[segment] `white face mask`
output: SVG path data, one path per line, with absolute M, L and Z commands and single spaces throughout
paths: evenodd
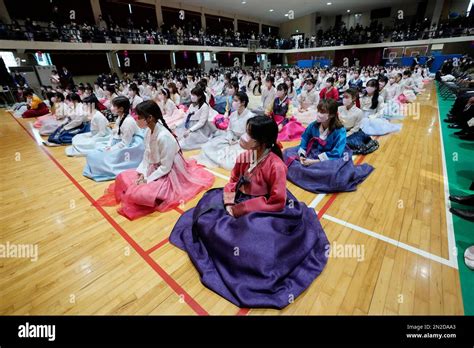
M 375 87 L 371 87 L 370 86 L 366 87 L 366 90 L 368 94 L 371 94 L 375 92 Z
M 316 120 L 318 123 L 322 123 L 327 121 L 329 117 L 329 114 L 325 113 L 325 114 L 318 112 L 316 115 Z
M 193 103 L 197 103 L 198 99 L 199 98 L 195 95 L 191 95 L 191 100 Z
M 344 106 L 348 106 L 352 105 L 352 99 L 350 98 L 343 98 L 343 104 Z
M 257 141 L 251 138 L 248 134 L 249 133 L 244 133 L 240 139 L 239 143 L 242 148 L 246 150 L 250 150 L 255 148 L 256 146 L 257 148 Z

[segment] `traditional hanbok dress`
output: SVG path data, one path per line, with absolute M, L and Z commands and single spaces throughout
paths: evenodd
M 79 134 L 85 133 L 90 131 L 90 123 L 86 115 L 83 110 L 83 103 L 79 103 L 71 108 L 64 122 L 61 123 L 59 127 L 50 134 L 48 138 L 48 143 L 51 144 L 66 145 L 72 143 L 72 138 Z
M 257 108 L 251 111 L 255 114 L 258 115 L 264 115 L 267 111 L 271 109 L 276 96 L 276 88 L 272 86 L 273 87 L 269 90 L 266 86 L 262 86 L 261 93 L 261 105 Z
M 221 167 L 227 170 L 231 170 L 235 164 L 237 157 L 246 150 L 241 148 L 239 142 L 240 138 L 246 131 L 247 120 L 255 116 L 247 107 L 240 116 L 236 110 L 229 116 L 229 125 L 226 131 L 217 131 L 215 136 L 203 145 L 201 154 L 196 158 L 198 162 L 209 167 Z
M 87 162 L 83 171 L 83 175 L 96 181 L 106 181 L 115 179 L 118 174 L 128 169 L 134 169 L 138 167 L 143 158 L 144 148 L 144 144 L 143 140 L 144 136 L 143 131 L 139 129 L 133 117 L 128 114 L 118 118 L 112 130 L 112 134 L 107 145 L 111 148 L 108 150 L 100 148 L 88 153 L 86 158 Z M 122 118 L 125 118 L 121 126 L 119 126 Z
M 378 141 L 373 139 L 362 131 L 360 128 L 363 120 L 365 116 L 361 109 L 360 109 L 354 105 L 349 109 L 345 105 L 338 107 L 338 114 L 346 130 L 346 137 L 347 135 L 346 144 L 356 154 L 368 154 L 377 150 L 379 146 Z
M 291 141 L 295 140 L 300 139 L 305 129 L 299 121 L 293 116 L 291 116 L 291 102 L 287 96 L 282 100 L 277 97 L 274 102 L 270 110 L 266 113 L 269 114 L 277 124 L 282 126 L 281 130 L 279 131 L 278 138 L 279 141 Z
M 76 135 L 72 139 L 72 145 L 67 147 L 65 150 L 66 156 L 85 156 L 89 153 L 97 149 L 102 149 L 106 147 L 110 140 L 112 132 L 108 125 L 109 123 L 106 117 L 100 111 L 95 111 L 91 119 L 90 132 Z
M 373 167 L 368 164 L 354 165 L 352 158 L 352 151 L 346 145 L 346 131 L 344 127 L 329 132 L 329 129 L 323 130 L 319 123 L 313 121 L 308 127 L 302 136 L 302 140 L 300 146 L 286 149 L 283 154 L 285 162 L 288 166 L 288 180 L 300 187 L 308 191 L 316 193 L 326 193 L 352 191 L 356 190 L 358 184 L 362 183 L 372 171 Z M 321 162 L 305 166 L 299 161 L 299 154 L 303 154 L 309 159 L 319 159 Z
M 120 204 L 119 213 L 131 220 L 150 214 L 156 211 L 164 212 L 174 208 L 194 198 L 199 192 L 209 189 L 213 185 L 215 177 L 202 166 L 197 164 L 194 160 L 187 160 L 183 157 L 176 139 L 159 121 L 155 126 L 153 133 L 148 127 L 145 133 L 145 152 L 143 158 L 138 168 L 125 170 L 117 176 L 115 183 L 109 186 L 107 194 L 99 200 L 99 204 L 108 205 Z M 146 183 L 137 185 L 136 181 L 142 173 Z
M 34 123 L 34 127 L 39 129 L 40 135 L 49 135 L 55 131 L 59 126 L 65 122 L 66 116 L 66 110 L 70 109 L 65 103 L 61 102 L 55 104 L 51 109 L 51 113 L 43 116 L 38 117 Z
M 247 151 L 240 155 L 234 168 L 229 182 L 225 187 L 208 191 L 194 208 L 184 213 L 177 222 L 170 236 L 170 242 L 182 250 L 186 251 L 199 273 L 203 284 L 237 306 L 251 308 L 284 308 L 303 292 L 319 275 L 326 265 L 329 253 L 329 242 L 314 211 L 296 199 L 286 188 L 286 166 L 273 152 L 266 153 L 259 162 L 254 161 L 253 152 Z M 235 218 L 227 213 L 225 204 L 232 205 Z
M 372 136 L 379 135 L 383 135 L 394 132 L 398 132 L 402 128 L 402 124 L 394 124 L 389 121 L 383 117 L 384 113 L 384 104 L 383 97 L 379 96 L 378 101 L 377 107 L 374 109 L 371 108 L 372 102 L 372 97 L 367 95 L 360 98 L 360 102 L 361 108 L 364 113 L 365 117 L 361 124 L 361 129 L 368 135 Z
M 136 109 L 137 105 L 143 102 L 144 100 L 141 96 L 137 95 L 132 96 L 134 97 L 129 98 L 130 102 L 130 111 L 132 116 L 136 119 L 137 119 L 136 113 Z
M 304 124 L 309 124 L 315 120 L 315 118 L 318 102 L 319 104 L 319 95 L 315 88 L 312 88 L 311 91 L 303 90 L 301 94 L 298 97 L 298 102 L 301 108 L 307 110 L 302 112 L 295 110 L 294 115 L 298 121 Z
M 192 104 L 188 110 L 184 124 L 180 125 L 176 130 L 176 135 L 178 136 L 179 144 L 183 150 L 192 150 L 201 148 L 211 137 L 213 133 L 213 130 L 208 121 L 210 109 L 209 105 L 203 102 L 202 106 Z M 188 136 L 184 138 L 184 134 L 188 129 L 190 132 Z
M 183 123 L 185 119 L 185 113 L 183 109 L 177 108 L 176 104 L 172 100 L 168 98 L 165 102 L 160 101 L 158 104 L 162 112 L 162 114 L 169 128 L 173 130 L 175 129 Z
M 21 116 L 24 118 L 28 118 L 41 116 L 45 115 L 49 113 L 49 109 L 45 102 L 42 101 L 38 96 L 34 95 L 33 96 L 31 100 L 31 101 L 28 105 L 27 110 L 25 110 Z M 19 112 L 24 109 L 20 109 L 16 112 Z

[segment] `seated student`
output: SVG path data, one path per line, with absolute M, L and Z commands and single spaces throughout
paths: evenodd
M 98 82 L 95 82 L 94 85 L 93 91 L 96 96 L 99 100 L 105 98 L 105 93 L 103 89 L 104 88 L 101 88 Z
M 327 262 L 329 243 L 314 210 L 299 202 L 286 188 L 286 169 L 277 140 L 278 129 L 274 121 L 265 116 L 256 116 L 248 120 L 247 131 L 240 139 L 240 144 L 246 151 L 239 156 L 232 171 L 229 183 L 224 187 L 208 191 L 198 203 L 196 207 L 189 210 L 181 216 L 170 235 L 170 243 L 187 252 L 199 273 L 203 284 L 237 306 L 249 308 L 284 308 L 303 292 L 322 272 Z
M 346 140 L 347 146 L 356 154 L 368 154 L 376 150 L 379 146 L 378 142 L 367 135 L 360 129 L 364 116 L 363 112 L 355 105 L 357 100 L 358 92 L 354 89 L 347 89 L 343 95 L 343 105 L 338 107 L 338 115 L 346 130 L 347 139 Z
M 176 135 L 178 136 L 179 144 L 183 150 L 192 150 L 201 148 L 209 139 L 213 133 L 213 130 L 208 121 L 210 109 L 209 105 L 205 101 L 204 91 L 200 87 L 195 87 L 191 92 L 191 99 L 192 103 L 187 112 L 185 118 L 185 122 L 176 128 Z
M 356 90 L 361 91 L 363 86 L 363 82 L 361 78 L 360 77 L 360 70 L 355 70 L 353 74 L 353 77 L 350 79 L 348 84 L 350 89 L 351 88 L 356 89 Z
M 184 158 L 178 144 L 177 140 L 163 118 L 160 109 L 154 101 L 145 101 L 137 106 L 138 124 L 141 129 L 146 128 L 145 135 L 145 150 L 143 159 L 137 168 L 125 170 L 117 176 L 115 183 L 109 186 L 108 193 L 97 202 L 103 205 L 113 205 L 120 204 L 119 213 L 129 219 L 133 220 L 157 211 L 164 212 L 174 208 L 192 199 L 202 191 L 207 190 L 214 184 L 215 176 L 193 161 Z
M 235 81 L 231 81 L 233 82 L 229 82 L 226 86 L 226 95 L 224 96 L 220 96 L 215 98 L 215 102 L 214 109 L 220 114 L 222 114 L 227 117 L 228 116 L 235 110 L 232 110 L 232 104 L 233 98 L 238 91 L 239 90 L 238 83 Z
M 328 77 L 326 80 L 325 85 L 322 89 L 319 94 L 320 98 L 320 100 L 329 99 L 331 98 L 337 102 L 339 99 L 339 94 L 337 88 L 334 87 L 334 83 L 335 81 L 333 77 Z
M 294 85 L 294 81 L 292 77 L 287 77 L 285 80 L 286 85 L 287 83 L 288 89 L 288 97 L 292 102 L 293 104 L 297 103 L 297 99 L 296 101 L 297 96 L 296 89 Z
M 27 110 L 23 112 L 22 117 L 25 118 L 36 117 L 45 115 L 49 113 L 49 110 L 45 103 L 34 93 L 32 89 L 28 89 L 24 94 L 27 100 Z
M 281 141 L 290 141 L 300 139 L 305 129 L 297 119 L 291 115 L 290 106 L 291 102 L 288 97 L 288 87 L 285 83 L 281 83 L 277 88 L 276 98 L 270 109 L 266 111 L 266 115 L 272 118 L 277 123 L 279 131 L 278 140 Z
M 181 97 L 179 93 L 178 89 L 175 83 L 174 82 L 170 82 L 167 86 L 170 92 L 170 96 L 169 97 L 174 103 L 177 106 L 181 104 Z
M 412 74 L 410 70 L 406 70 L 403 72 L 403 76 L 400 82 L 400 95 L 398 96 L 398 100 L 403 103 L 410 103 L 415 101 L 416 99 L 415 88 L 415 84 L 412 78 L 411 77 Z
M 48 142 L 43 142 L 44 144 L 49 146 L 66 145 L 72 143 L 72 139 L 75 135 L 87 132 L 90 130 L 90 123 L 87 119 L 86 114 L 84 111 L 84 106 L 79 95 L 75 93 L 73 93 L 66 98 L 66 103 L 70 106 L 66 110 L 66 118 L 56 130 L 48 136 Z
M 379 95 L 379 85 L 378 80 L 372 79 L 367 82 L 365 91 L 363 95 L 360 99 L 361 110 L 363 111 L 365 117 L 361 125 L 361 129 L 368 135 L 384 135 L 392 132 L 396 132 L 400 130 L 402 126 L 401 124 L 396 124 L 390 123 L 387 119 L 383 118 L 384 112 L 384 104 L 383 97 Z
M 177 83 L 178 92 L 180 96 L 180 101 L 181 105 L 189 106 L 191 102 L 190 98 L 191 96 L 190 92 L 187 86 L 187 79 L 179 79 Z
M 338 103 L 341 104 L 342 102 L 343 97 L 343 93 L 349 88 L 347 81 L 347 78 L 345 73 L 341 73 L 338 78 L 338 80 L 335 85 L 335 87 L 338 91 L 339 97 Z
M 40 135 L 49 135 L 55 131 L 64 121 L 66 115 L 65 111 L 64 94 L 55 92 L 57 93 L 51 93 L 49 97 L 50 103 L 51 104 L 50 113 L 46 115 L 38 117 L 34 123 L 34 127 L 40 129 L 39 131 Z
M 143 102 L 143 98 L 140 95 L 140 91 L 136 84 L 132 84 L 129 89 L 128 93 L 128 97 L 130 102 L 131 109 L 130 110 L 131 115 L 133 116 L 137 113 L 135 113 L 136 106 L 142 102 Z
M 67 147 L 65 150 L 66 156 L 85 156 L 89 153 L 97 149 L 102 149 L 106 147 L 110 140 L 111 134 L 111 130 L 109 127 L 109 122 L 102 112 L 97 110 L 94 103 L 89 104 L 84 104 L 84 110 L 87 120 L 90 121 L 90 132 L 79 134 L 72 138 L 72 145 Z
M 298 109 L 294 113 L 294 115 L 298 121 L 304 124 L 309 124 L 314 120 L 314 116 L 316 108 L 319 102 L 319 95 L 316 90 L 315 86 L 316 82 L 313 77 L 309 79 L 307 81 L 306 79 L 302 93 L 298 97 Z
M 374 168 L 366 163 L 356 167 L 352 160 L 352 151 L 346 147 L 346 131 L 338 116 L 338 110 L 337 103 L 331 99 L 320 101 L 317 108 L 316 120 L 309 125 L 302 137 L 301 145 L 284 150 L 284 157 L 288 167 L 288 180 L 300 187 L 310 192 L 321 193 L 352 191 L 356 190 L 357 185 L 364 181 Z
M 252 92 L 254 96 L 261 96 L 262 94 L 262 78 L 259 76 L 258 76 L 254 85 L 253 84 Z
M 176 104 L 170 99 L 170 90 L 167 88 L 160 88 L 157 95 L 158 99 L 157 103 L 164 118 L 171 130 L 175 130 L 179 125 L 181 125 L 184 121 L 185 114 L 183 110 L 178 108 Z
M 106 108 L 110 110 L 112 106 L 112 100 L 118 97 L 114 86 L 113 85 L 109 85 L 105 88 L 104 95 L 105 93 L 105 97 L 103 99 L 99 100 Z
M 239 144 L 240 137 L 245 133 L 247 121 L 250 118 L 256 116 L 247 108 L 249 101 L 248 96 L 243 92 L 237 92 L 234 99 L 232 108 L 237 111 L 232 112 L 229 118 L 229 124 L 226 131 L 217 132 L 215 136 L 205 144 L 202 146 L 202 151 L 197 158 L 198 162 L 210 167 L 221 167 L 227 170 L 231 170 L 233 167 L 238 156 L 244 151 Z
M 274 86 L 274 77 L 269 75 L 266 79 L 265 81 L 265 85 L 262 90 L 261 95 L 261 105 L 257 108 L 252 111 L 257 115 L 264 115 L 266 111 L 270 109 L 275 99 L 276 95 L 276 90 Z
M 119 96 L 112 100 L 112 113 L 119 115 L 112 131 L 112 135 L 106 147 L 97 149 L 87 154 L 85 167 L 83 171 L 83 175 L 96 181 L 103 181 L 112 180 L 124 170 L 129 169 L 137 168 L 143 158 L 144 148 L 143 137 L 143 133 L 138 127 L 134 118 L 129 114 L 130 108 L 130 102 L 128 98 L 124 96 Z

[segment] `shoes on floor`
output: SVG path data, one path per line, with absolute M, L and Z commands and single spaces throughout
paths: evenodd
M 462 126 L 456 123 L 452 123 L 448 125 L 448 128 L 455 129 L 461 129 L 462 127 Z
M 470 206 L 474 206 L 474 193 L 473 195 L 461 196 L 455 196 L 453 195 L 449 196 L 449 200 L 453 202 L 461 204 Z
M 469 134 L 459 135 L 459 137 L 460 139 L 465 140 L 474 141 L 474 133 L 467 133 Z
M 473 221 L 474 223 L 474 210 L 469 210 L 453 208 L 450 208 L 450 212 L 455 215 L 469 221 Z

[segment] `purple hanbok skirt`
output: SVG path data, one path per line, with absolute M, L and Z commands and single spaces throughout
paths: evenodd
M 356 191 L 357 185 L 363 182 L 374 169 L 371 165 L 367 164 L 355 165 L 352 159 L 352 151 L 346 147 L 344 158 L 323 161 L 309 166 L 302 165 L 297 154 L 299 146 L 286 149 L 283 154 L 285 162 L 289 164 L 287 176 L 288 180 L 300 187 L 308 191 L 316 193 L 326 193 Z M 316 159 L 319 153 L 317 146 L 313 146 L 307 158 Z M 296 158 L 292 161 L 291 162 L 291 158 Z
M 294 301 L 319 275 L 326 266 L 330 245 L 314 210 L 301 203 L 287 190 L 287 204 L 282 212 L 252 212 L 237 218 L 230 216 L 225 210 L 223 200 L 223 189 L 212 189 L 206 193 L 196 206 L 182 215 L 171 233 L 170 242 L 187 253 L 200 274 L 201 280 L 204 285 L 239 307 L 256 308 L 283 308 Z M 237 203 L 253 197 L 240 194 Z

